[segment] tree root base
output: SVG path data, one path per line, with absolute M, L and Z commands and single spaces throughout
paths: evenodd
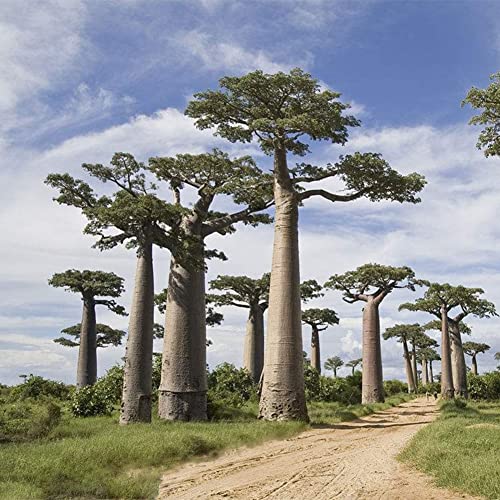
M 207 395 L 206 391 L 192 392 L 175 392 L 163 390 L 159 390 L 159 397 L 158 410 L 160 418 L 166 420 L 178 420 L 183 421 L 202 420 L 207 420 Z

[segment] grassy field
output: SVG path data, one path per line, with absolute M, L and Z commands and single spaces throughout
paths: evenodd
M 441 416 L 434 422 L 420 431 L 401 454 L 400 459 L 433 476 L 438 485 L 493 499 L 500 499 L 500 401 L 489 403 L 468 403 L 465 408 L 461 402 L 457 404 L 453 402 L 444 403 L 441 408 Z
M 60 425 L 46 438 L 27 443 L 0 445 L 0 498 L 10 499 L 83 497 L 88 498 L 155 498 L 162 472 L 176 464 L 203 455 L 214 455 L 227 448 L 256 444 L 269 439 L 285 439 L 309 427 L 306 423 L 296 422 L 262 422 L 255 420 L 257 405 L 251 405 L 233 412 L 232 420 L 203 423 L 174 423 L 155 420 L 151 425 L 137 424 L 120 428 L 115 417 L 95 417 L 80 419 L 65 415 Z M 326 424 L 349 420 L 401 403 L 410 398 L 404 395 L 389 397 L 387 403 L 366 406 L 356 405 L 346 407 L 335 403 L 314 403 L 309 406 L 312 424 Z

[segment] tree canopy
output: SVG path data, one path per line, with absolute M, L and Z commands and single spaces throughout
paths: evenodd
M 325 283 L 325 287 L 338 290 L 344 293 L 343 300 L 349 303 L 353 303 L 359 301 L 368 301 L 370 297 L 380 301 L 387 295 L 395 289 L 400 288 L 406 288 L 411 290 L 415 290 L 415 286 L 422 284 L 422 280 L 416 280 L 414 271 L 408 267 L 395 267 L 371 263 L 360 266 L 356 270 L 331 276 L 329 280 Z
M 123 337 L 126 335 L 126 331 L 115 329 L 105 324 L 97 323 L 96 326 L 96 346 L 102 348 L 107 347 L 111 345 L 116 346 L 121 345 Z M 80 345 L 81 322 L 77 324 L 61 330 L 61 334 L 75 338 L 72 340 L 64 336 L 54 339 L 54 342 L 67 347 L 75 347 Z
M 362 358 L 357 358 L 347 362 L 345 365 L 346 367 L 350 367 L 354 370 L 358 365 L 362 364 Z
M 97 298 L 100 297 L 110 297 L 117 298 L 123 293 L 124 289 L 123 283 L 124 279 L 112 272 L 86 270 L 79 270 L 71 269 L 61 273 L 55 273 L 48 281 L 50 286 L 63 288 L 71 292 L 80 294 L 85 298 L 93 299 L 96 305 L 103 305 L 115 313 L 121 315 L 126 315 L 124 307 L 117 304 L 113 299 Z
M 491 348 L 488 344 L 485 343 L 481 343 L 470 341 L 463 343 L 463 349 L 466 354 L 470 356 L 474 356 L 481 353 L 485 353 L 487 351 Z
M 425 330 L 435 330 L 440 331 L 441 329 L 441 321 L 439 320 L 433 320 L 423 325 L 423 326 Z M 462 321 L 461 320 L 458 324 L 460 334 L 464 334 L 469 335 L 473 332 L 472 331 L 469 325 L 468 325 Z
M 483 89 L 474 87 L 470 89 L 461 105 L 470 104 L 474 109 L 482 111 L 479 114 L 472 117 L 469 123 L 473 125 L 485 126 L 478 137 L 477 147 L 484 150 L 485 156 L 500 156 L 500 72 L 490 76 L 491 83 L 487 88 Z
M 424 335 L 424 330 L 422 326 L 417 323 L 412 324 L 397 324 L 393 326 L 386 329 L 383 335 L 384 340 L 387 340 L 393 338 L 401 343 L 406 341 L 407 342 L 420 337 L 420 336 Z
M 344 365 L 344 361 L 338 356 L 334 356 L 329 358 L 325 361 L 324 366 L 325 370 L 328 370 L 336 372 L 336 370 Z
M 339 319 L 336 312 L 334 310 L 326 308 L 309 308 L 302 312 L 302 322 L 310 326 L 317 331 L 325 331 L 328 327 L 339 323 Z
M 245 276 L 234 276 L 220 275 L 215 279 L 210 281 L 210 289 L 220 291 L 225 293 L 207 295 L 211 302 L 219 306 L 228 305 L 245 308 L 249 308 L 258 304 L 263 309 L 267 308 L 268 304 L 270 280 L 270 273 L 265 273 L 261 278 L 255 279 Z

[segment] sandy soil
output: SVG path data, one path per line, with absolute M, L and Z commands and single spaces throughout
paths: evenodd
M 286 441 L 272 441 L 254 448 L 234 450 L 214 460 L 188 464 L 165 475 L 162 480 L 159 499 L 212 499 L 216 498 L 245 499 L 312 499 L 316 500 L 345 499 L 434 499 L 445 500 L 471 497 L 435 487 L 429 478 L 396 461 L 396 455 L 417 431 L 436 417 L 438 411 L 433 401 L 426 402 L 425 397 L 352 422 L 333 425 L 308 431 Z

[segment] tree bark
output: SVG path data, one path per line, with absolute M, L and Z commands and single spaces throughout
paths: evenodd
M 380 334 L 380 327 L 378 303 L 370 297 L 363 310 L 363 328 L 362 361 L 363 365 L 362 378 L 362 403 L 365 404 L 384 401 L 381 349 Z
M 317 328 L 313 326 L 311 337 L 311 364 L 320 374 L 321 372 L 320 348 L 319 333 Z
M 244 351 L 244 366 L 250 373 L 255 383 L 258 383 L 264 366 L 264 312 L 262 307 L 258 303 L 250 305 L 249 316 L 247 321 Z
M 97 369 L 96 322 L 95 303 L 93 297 L 83 297 L 83 306 L 78 356 L 77 373 L 77 387 L 80 388 L 88 385 L 92 385 L 96 382 L 97 376 Z
M 454 396 L 454 388 L 453 383 L 451 363 L 450 342 L 447 311 L 444 305 L 441 309 L 441 395 L 443 399 L 452 399 Z
M 452 373 L 454 391 L 454 395 L 466 398 L 468 397 L 467 384 L 467 374 L 465 356 L 462 345 L 461 334 L 459 329 L 459 325 L 456 321 L 449 320 L 450 346 L 451 351 Z
M 161 419 L 186 421 L 207 419 L 206 336 L 205 289 L 205 270 L 200 266 L 185 267 L 172 256 L 169 276 L 165 324 L 165 332 L 163 348 L 161 381 L 159 392 L 159 415 Z M 198 259 L 203 260 L 201 254 Z
M 414 380 L 414 382 L 416 390 L 418 390 L 419 381 L 418 378 L 418 370 L 416 352 L 416 347 L 414 343 L 412 343 L 412 352 L 411 356 L 412 364 L 412 369 Z
M 472 357 L 472 372 L 474 375 L 478 375 L 478 368 L 477 363 L 476 354 L 473 354 Z
M 121 425 L 136 422 L 151 422 L 152 365 L 154 308 L 154 289 L 152 243 L 148 240 L 143 246 L 138 256 L 137 263 L 134 289 L 131 308 L 126 349 L 123 391 L 120 419 Z
M 333 367 L 335 368 L 333 368 L 334 378 L 337 378 L 337 368 Z
M 408 393 L 415 393 L 416 391 L 414 380 L 413 370 L 407 343 L 406 339 L 403 339 L 403 347 L 406 373 L 408 388 Z
M 427 360 L 424 358 L 422 361 L 422 384 L 423 386 L 427 386 L 429 382 L 428 365 Z
M 268 330 L 266 338 L 265 353 L 264 378 L 259 410 L 259 418 L 270 420 L 308 420 L 304 386 L 303 363 L 303 350 L 301 326 L 301 311 L 298 230 L 298 197 L 290 180 L 287 166 L 285 149 L 277 149 L 275 153 L 274 166 L 275 222 L 268 319 Z
M 429 360 L 429 366 L 430 382 L 431 384 L 434 383 L 433 369 L 432 366 L 432 360 Z

